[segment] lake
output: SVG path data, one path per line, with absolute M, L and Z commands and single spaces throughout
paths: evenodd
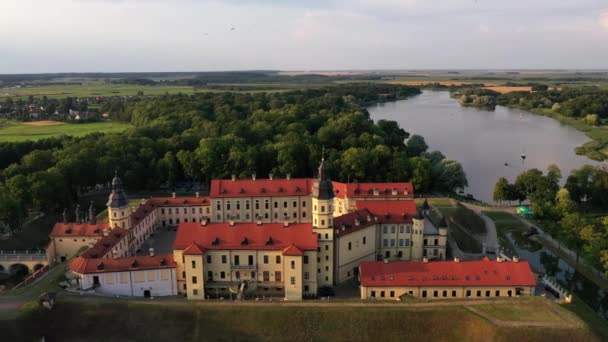
M 372 119 L 376 121 L 382 119 L 394 120 L 409 133 L 423 136 L 429 146 L 429 150 L 440 150 L 447 158 L 459 161 L 465 170 L 469 184 L 465 191 L 480 200 L 491 203 L 494 186 L 498 178 L 502 176 L 513 182 L 518 174 L 530 168 L 537 168 L 545 171 L 550 164 L 557 164 L 563 173 L 563 183 L 571 170 L 586 164 L 597 164 L 597 162 L 574 153 L 574 148 L 590 140 L 585 134 L 554 119 L 529 113 L 525 111 L 498 106 L 494 111 L 468 107 L 461 107 L 457 100 L 450 98 L 448 91 L 425 91 L 422 94 L 405 100 L 378 104 L 368 108 Z M 521 157 L 522 153 L 527 156 L 524 162 Z

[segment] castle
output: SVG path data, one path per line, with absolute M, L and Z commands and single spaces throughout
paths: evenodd
M 433 222 L 428 204 L 417 210 L 414 200 L 414 190 L 410 183 L 335 183 L 326 177 L 322 160 L 315 179 L 275 178 L 272 174 L 266 179 L 240 179 L 212 180 L 209 196 L 151 198 L 131 208 L 118 175 L 112 180 L 112 192 L 107 203 L 108 222 L 95 222 L 93 208 L 89 208 L 88 219 L 77 222 L 59 222 L 53 228 L 48 250 L 53 262 L 62 262 L 72 258 L 68 265 L 70 281 L 77 288 L 112 295 L 149 297 L 184 294 L 189 300 L 225 296 L 231 293 L 282 297 L 291 301 L 317 295 L 319 289 L 359 278 L 359 263 L 367 261 L 445 259 L 447 232 L 445 221 Z M 144 242 L 158 230 L 178 227 L 171 253 L 137 255 Z

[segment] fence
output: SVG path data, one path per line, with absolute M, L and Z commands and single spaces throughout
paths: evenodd
M 14 290 L 31 283 L 37 279 L 41 276 L 47 271 L 48 271 L 49 267 L 48 265 L 43 266 L 43 267 L 36 271 L 31 275 L 23 281 L 15 286 L 13 289 Z
M 27 251 L 29 250 L 21 251 L 14 250 L 12 251 L 8 251 L 0 250 L 0 260 L 21 261 L 47 261 L 47 256 L 45 252 L 40 250 L 36 251 Z

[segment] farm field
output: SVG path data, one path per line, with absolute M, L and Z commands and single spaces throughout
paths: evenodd
M 15 142 L 33 140 L 37 140 L 65 135 L 74 136 L 84 136 L 89 134 L 98 132 L 107 133 L 121 132 L 131 127 L 131 125 L 126 123 L 112 122 L 76 123 L 77 124 L 65 123 L 59 123 L 51 121 L 47 122 L 35 122 L 21 123 L 13 121 L 0 121 L 0 142 Z
M 143 91 L 145 95 L 162 95 L 166 93 L 173 94 L 181 93 L 190 94 L 195 92 L 194 87 L 184 86 L 155 86 L 127 85 L 104 83 L 91 83 L 80 85 L 53 85 L 35 86 L 19 88 L 0 88 L 0 97 L 5 97 L 24 98 L 30 96 L 34 96 L 38 97 L 45 96 L 52 98 L 79 97 L 114 96 L 132 96 L 137 95 L 139 91 Z

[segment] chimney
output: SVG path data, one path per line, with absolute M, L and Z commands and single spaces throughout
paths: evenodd
M 253 181 L 257 180 L 256 179 L 256 175 L 254 172 L 251 176 Z
M 355 226 L 359 226 L 360 225 L 360 221 L 357 217 L 357 219 L 355 219 Z
M 174 191 L 172 194 L 172 198 L 176 198 L 176 194 Z
M 208 222 L 208 219 L 207 218 L 203 218 L 202 222 L 201 220 L 201 225 L 204 226 L 206 226 Z
M 291 179 L 291 174 L 287 173 L 289 174 L 286 174 L 286 179 L 289 180 Z
M 196 198 L 199 198 L 200 197 L 200 193 L 198 192 L 195 193 Z
M 498 263 L 502 263 L 503 262 L 503 258 L 499 256 L 498 256 L 496 260 Z
M 455 263 L 459 263 L 460 261 L 461 260 L 457 257 L 454 257 L 454 261 Z
M 270 180 L 273 180 L 273 173 L 269 173 L 269 175 L 268 175 Z
M 236 175 L 234 174 L 231 175 L 231 180 L 234 182 L 236 179 Z
M 103 230 L 103 236 L 108 236 L 110 231 L 110 230 L 111 229 L 107 228 Z
M 262 225 L 262 221 L 258 219 L 256 222 L 256 225 L 261 226 Z
M 384 259 L 383 261 L 386 265 L 387 263 L 388 265 L 389 261 L 388 259 Z
M 428 263 L 428 258 L 426 257 L 423 258 L 423 263 Z
M 514 260 L 512 261 L 516 263 L 519 262 L 519 258 L 517 256 L 513 256 L 512 260 Z
M 149 255 L 153 257 L 154 255 L 154 248 L 150 247 L 152 248 L 149 248 Z
M 235 221 L 234 220 L 230 220 L 229 222 L 229 226 L 234 226 L 235 225 Z
M 284 227 L 288 227 L 289 225 L 289 221 L 285 220 L 283 223 L 283 225 Z

